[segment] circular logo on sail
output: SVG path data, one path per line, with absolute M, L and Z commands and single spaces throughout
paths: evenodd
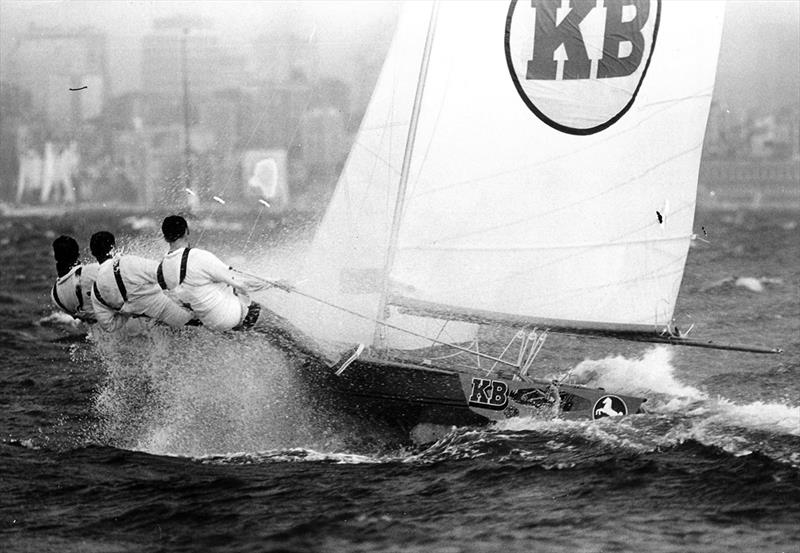
M 522 100 L 535 115 L 553 128 L 569 134 L 586 135 L 604 130 L 620 119 L 632 106 L 645 77 L 656 42 L 662 0 L 511 0 L 507 16 L 505 35 L 505 55 L 511 78 Z
M 627 406 L 623 400 L 617 396 L 613 395 L 606 395 L 597 400 L 594 405 L 591 418 L 596 419 L 607 417 L 613 417 L 625 415 L 628 413 Z

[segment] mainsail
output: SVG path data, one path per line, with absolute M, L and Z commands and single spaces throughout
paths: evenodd
M 311 302 L 294 308 L 292 318 L 321 339 L 372 342 L 378 319 L 433 337 L 443 330 L 441 322 L 380 309 L 384 297 L 389 303 L 456 319 L 486 312 L 494 320 L 521 318 L 557 327 L 625 332 L 660 331 L 671 323 L 691 238 L 700 158 L 714 81 L 724 11 L 723 2 L 639 0 L 444 2 L 435 11 L 429 3 L 412 2 L 406 7 L 365 118 L 309 255 L 303 289 L 365 316 L 360 318 Z M 397 198 L 416 98 L 418 105 L 413 151 L 406 161 L 406 188 Z M 449 326 L 441 338 L 464 340 L 474 328 Z M 391 347 L 420 347 L 392 331 L 386 337 Z M 394 244 L 391 239 L 393 216 L 398 201 L 402 202 Z M 421 64 L 427 63 L 423 95 L 417 94 Z M 423 56 L 425 41 L 430 34 L 429 56 Z

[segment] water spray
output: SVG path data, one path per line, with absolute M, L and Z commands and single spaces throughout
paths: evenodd
M 508 361 L 440 340 L 429 337 L 357 312 L 299 290 L 285 281 L 268 279 L 243 271 L 236 269 L 232 269 L 236 272 L 245 276 L 261 282 L 270 286 L 278 288 L 288 293 L 295 293 L 306 298 L 376 324 L 426 340 L 462 351 L 479 357 L 485 359 L 511 367 L 515 369 L 519 369 L 519 365 Z
M 258 202 L 261 206 L 257 214 L 247 239 L 242 249 L 246 251 L 248 245 L 254 233 L 256 227 L 263 212 L 265 208 L 271 208 L 270 204 L 264 199 L 259 199 Z

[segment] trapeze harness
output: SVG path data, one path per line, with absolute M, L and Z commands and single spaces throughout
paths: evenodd
M 76 313 L 83 310 L 82 288 L 80 282 L 80 278 L 82 267 L 78 267 L 75 271 L 76 282 L 75 291 L 78 302 L 78 309 L 74 312 Z M 73 312 L 64 305 L 59 297 L 57 289 L 58 287 L 58 282 L 56 282 L 53 287 L 52 292 L 53 299 L 60 308 L 67 313 Z
M 126 288 L 122 279 L 119 267 L 120 259 L 118 258 L 113 261 L 113 271 L 116 283 L 123 302 L 120 306 L 115 307 L 108 303 L 101 295 L 96 280 L 93 286 L 93 293 L 100 303 L 109 309 L 115 311 L 120 311 L 124 305 L 128 300 Z
M 236 326 L 230 329 L 236 331 L 252 329 L 258 319 L 262 307 L 257 302 L 251 301 L 248 307 L 247 312 L 243 320 Z M 181 259 L 178 286 L 184 283 L 186 275 L 190 247 L 185 247 Z M 163 270 L 163 259 L 159 264 L 157 270 L 157 280 L 162 290 L 167 291 L 170 289 L 165 280 Z M 185 304 L 187 308 L 191 309 L 191 305 Z

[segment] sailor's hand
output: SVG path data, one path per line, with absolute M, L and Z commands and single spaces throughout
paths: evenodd
M 258 291 L 267 290 L 273 288 L 277 288 L 287 292 L 291 292 L 294 288 L 288 281 L 281 279 L 270 279 L 261 281 L 254 287 L 253 286 L 253 291 Z
M 294 290 L 294 288 L 288 281 L 283 279 L 279 279 L 272 282 L 273 286 L 274 286 L 286 292 L 290 292 Z

